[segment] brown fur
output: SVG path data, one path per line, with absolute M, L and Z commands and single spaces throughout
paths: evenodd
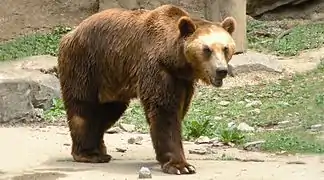
M 188 62 L 184 54 L 184 44 L 197 28 L 206 26 L 201 20 L 192 20 L 187 12 L 174 6 L 164 5 L 151 11 L 145 10 L 134 10 L 110 9 L 93 15 L 86 19 L 74 30 L 62 38 L 59 48 L 58 69 L 64 104 L 67 111 L 67 117 L 72 139 L 72 155 L 77 162 L 110 162 L 111 156 L 107 155 L 103 139 L 104 132 L 116 122 L 127 108 L 131 99 L 139 97 L 143 106 L 146 118 L 150 126 L 150 132 L 157 159 L 161 164 L 164 172 L 171 173 L 195 173 L 195 168 L 186 162 L 181 139 L 181 123 L 188 109 L 194 90 L 194 84 L 201 76 L 196 73 L 204 70 L 198 70 Z

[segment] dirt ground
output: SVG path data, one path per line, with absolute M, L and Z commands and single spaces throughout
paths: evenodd
M 138 171 L 143 166 L 150 168 L 152 173 L 153 179 L 173 179 L 178 178 L 187 180 L 194 179 L 210 180 L 215 179 L 240 180 L 284 180 L 288 179 L 301 180 L 311 179 L 324 180 L 324 156 L 306 155 L 280 155 L 256 152 L 252 152 L 229 148 L 211 148 L 210 154 L 205 155 L 189 154 L 189 150 L 203 148 L 207 145 L 198 145 L 189 142 L 185 142 L 185 151 L 189 162 L 196 166 L 197 174 L 177 176 L 162 173 L 160 167 L 155 160 L 155 154 L 148 134 L 122 133 L 105 135 L 105 141 L 108 149 L 108 153 L 112 155 L 113 159 L 110 163 L 100 164 L 86 164 L 73 162 L 71 155 L 70 157 L 71 141 L 68 129 L 63 120 L 61 126 L 49 126 L 41 128 L 39 126 L 31 127 L 13 126 L 15 127 L 4 127 L 0 128 L 0 144 L 4 147 L 0 156 L 1 161 L 0 166 L 0 180 L 69 180 L 90 179 L 129 180 L 138 178 Z M 284 74 L 276 74 L 264 72 L 254 72 L 229 78 L 226 80 L 224 88 L 228 88 L 248 84 L 256 84 L 262 81 L 275 81 L 290 75 L 291 73 L 308 71 L 314 68 L 324 56 L 324 48 L 302 53 L 300 56 L 291 59 L 287 58 L 282 60 L 282 66 L 288 68 Z M 128 144 L 127 140 L 131 137 L 136 137 L 141 136 L 144 138 L 141 145 Z M 117 151 L 116 148 L 125 148 L 128 150 L 123 153 Z
M 112 155 L 114 159 L 110 163 L 100 164 L 86 164 L 73 162 L 70 155 L 71 141 L 65 121 L 61 121 L 63 126 L 49 126 L 44 128 L 16 126 L 12 127 L 4 127 L 0 128 L 0 143 L 3 147 L 0 154 L 0 180 L 64 180 L 93 179 L 126 180 L 137 179 L 139 169 L 143 166 L 150 168 L 152 172 L 153 179 L 173 179 L 177 178 L 184 179 L 198 179 L 209 180 L 216 179 L 239 180 L 284 180 L 288 179 L 303 180 L 309 179 L 324 180 L 324 156 L 279 155 L 246 151 L 235 149 L 212 148 L 212 154 L 205 155 L 189 154 L 189 149 L 202 148 L 203 145 L 197 145 L 187 142 L 185 144 L 185 150 L 190 163 L 195 165 L 198 173 L 194 175 L 184 175 L 180 176 L 172 175 L 167 175 L 161 172 L 159 165 L 155 162 L 155 155 L 148 134 L 132 134 L 128 133 L 110 134 L 105 134 L 105 139 L 108 149 L 108 153 Z M 298 57 L 282 59 L 281 64 L 288 69 L 284 74 L 276 74 L 264 72 L 254 72 L 227 79 L 224 88 L 228 88 L 248 84 L 256 84 L 262 81 L 275 81 L 286 76 L 294 72 L 302 72 L 313 69 L 324 57 L 324 48 L 304 52 Z M 144 139 L 142 145 L 128 145 L 127 140 L 131 137 L 135 137 L 141 135 Z M 117 147 L 127 148 L 127 152 L 121 153 L 116 150 Z M 231 160 L 225 158 L 229 156 Z
M 108 148 L 108 152 L 113 156 L 113 160 L 109 163 L 101 164 L 86 164 L 73 162 L 70 153 L 70 138 L 66 127 L 51 126 L 44 128 L 30 128 L 26 127 L 0 128 L 0 144 L 4 147 L 0 156 L 1 161 L 0 166 L 0 179 L 25 180 L 53 180 L 58 179 L 62 180 L 93 179 L 117 179 L 126 180 L 137 179 L 139 169 L 143 166 L 150 168 L 152 172 L 153 179 L 173 179 L 177 178 L 184 179 L 202 179 L 207 180 L 216 179 L 239 180 L 284 180 L 288 179 L 301 180 L 311 179 L 316 180 L 324 179 L 324 157 L 318 156 L 276 156 L 272 154 L 266 154 L 254 152 L 248 152 L 235 149 L 226 149 L 216 148 L 212 150 L 216 152 L 216 154 L 202 155 L 189 154 L 188 150 L 203 146 L 185 142 L 185 150 L 190 163 L 195 165 L 198 173 L 194 175 L 167 175 L 162 173 L 159 166 L 154 159 L 154 152 L 148 135 L 144 134 L 132 134 L 128 133 L 112 134 L 106 134 L 105 139 Z M 143 140 L 141 145 L 130 144 L 126 143 L 128 138 L 142 136 Z M 230 157 L 241 159 L 241 160 L 219 160 L 224 155 Z M 127 148 L 127 152 L 121 153 L 116 150 L 117 147 Z M 243 160 L 253 160 L 253 162 L 243 162 Z
M 179 176 L 163 174 L 155 160 L 155 155 L 148 135 L 124 133 L 114 134 L 106 134 L 105 139 L 109 154 L 114 158 L 110 163 L 100 164 L 85 164 L 73 162 L 70 155 L 71 141 L 67 127 L 51 126 L 46 128 L 20 127 L 12 127 L 0 128 L 0 143 L 2 147 L 0 155 L 0 180 L 74 180 L 83 179 L 126 180 L 137 179 L 139 170 L 142 166 L 149 167 L 152 172 L 153 179 L 173 179 L 177 178 L 189 180 L 194 179 L 210 180 L 214 179 L 231 180 L 285 180 L 289 179 L 300 180 L 324 180 L 324 156 L 313 156 L 299 155 L 289 156 L 243 151 L 236 149 L 228 149 L 216 148 L 212 150 L 216 153 L 206 155 L 188 154 L 189 149 L 199 148 L 203 146 L 185 142 L 185 150 L 190 163 L 195 165 L 198 173 L 194 175 L 185 175 Z M 42 31 L 56 24 L 76 24 L 88 13 L 76 14 L 69 12 L 56 13 L 60 10 L 54 9 L 48 12 L 52 5 L 50 0 L 42 5 L 43 9 L 36 8 L 28 9 L 28 1 L 22 1 L 22 3 L 5 5 L 0 7 L 0 22 L 4 26 L 0 27 L 0 42 L 11 39 L 12 37 L 36 31 Z M 250 73 L 227 79 L 224 84 L 226 88 L 248 84 L 255 84 L 264 81 L 275 81 L 294 72 L 302 72 L 313 69 L 324 56 L 324 48 L 303 53 L 298 57 L 283 59 L 280 63 L 287 69 L 284 74 L 276 74 L 264 72 Z M 49 13 L 53 15 L 51 19 L 35 16 L 30 16 L 25 19 L 17 18 L 26 12 L 35 13 Z M 142 145 L 128 145 L 127 138 L 141 135 L 144 139 Z M 18 13 L 6 16 L 1 13 L 14 7 Z M 240 159 L 242 160 L 221 160 L 223 155 Z M 116 147 L 128 147 L 125 153 L 117 152 Z M 66 15 L 76 19 L 65 19 Z

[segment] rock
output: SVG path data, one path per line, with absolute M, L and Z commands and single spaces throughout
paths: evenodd
M 245 107 L 248 107 L 246 108 L 251 107 L 256 107 L 262 105 L 262 102 L 260 101 L 252 101 L 248 103 L 248 105 L 247 103 Z
M 251 16 L 257 16 L 269 11 L 270 11 L 282 6 L 286 6 L 289 5 L 294 6 L 307 1 L 311 1 L 309 0 L 247 0 L 247 14 Z
M 278 125 L 282 125 L 290 123 L 290 121 L 286 120 L 284 121 L 282 121 L 278 122 Z
M 56 58 L 49 56 L 34 56 L 13 61 L 0 63 L 0 97 L 2 98 L 0 102 L 0 121 L 1 123 L 25 121 L 25 122 L 34 121 L 39 117 L 42 109 L 43 111 L 47 110 L 51 107 L 53 98 L 60 98 L 60 87 L 58 79 L 54 75 L 41 73 L 39 69 L 47 69 L 56 64 Z
M 229 63 L 232 67 L 232 72 L 234 76 L 235 76 L 242 73 L 246 73 L 256 71 L 261 71 L 274 72 L 281 73 L 283 72 L 283 68 L 279 62 L 277 57 L 276 56 L 268 55 L 256 52 L 254 52 L 250 51 L 245 53 L 234 55 L 232 59 Z
M 128 139 L 128 144 L 134 144 L 141 145 L 142 143 L 143 137 L 139 136 L 135 137 L 137 138 L 132 137 Z
M 194 154 L 203 155 L 207 154 L 207 149 L 203 148 L 197 148 L 189 150 L 189 154 Z
M 231 103 L 228 101 L 220 101 L 218 104 L 222 106 L 227 106 Z
M 140 171 L 139 169 L 139 174 L 138 178 L 141 179 L 151 179 L 152 177 L 152 175 L 150 169 L 146 167 L 141 167 Z
M 228 129 L 234 129 L 236 126 L 235 122 L 231 122 L 229 123 L 228 123 L 227 127 L 228 125 Z
M 260 150 L 261 146 L 261 145 L 265 143 L 265 141 L 261 140 L 259 141 L 249 142 L 245 144 L 244 143 L 243 149 L 249 151 L 256 151 Z
M 251 132 L 255 131 L 254 127 L 249 126 L 249 125 L 243 122 L 241 123 L 237 126 L 238 131 L 239 130 L 245 132 Z
M 321 124 L 316 124 L 311 126 L 311 131 L 318 131 L 324 126 Z
M 255 109 L 254 109 L 250 111 L 249 112 L 253 115 L 257 115 L 261 113 L 261 110 L 257 108 Z
M 134 132 L 136 127 L 137 126 L 129 124 L 121 123 L 119 125 L 121 129 L 127 132 Z
M 117 152 L 122 152 L 123 153 L 127 151 L 127 148 L 123 147 L 118 147 L 116 148 Z
M 195 144 L 207 144 L 211 142 L 210 138 L 209 138 L 206 136 L 200 136 L 200 137 L 196 139 Z
M 113 127 L 109 129 L 106 131 L 106 133 L 111 134 L 115 134 L 123 132 L 123 130 L 121 128 L 117 127 Z

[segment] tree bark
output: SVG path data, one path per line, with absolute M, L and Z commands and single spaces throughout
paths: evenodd
M 236 43 L 236 53 L 241 53 L 246 52 L 247 48 L 246 26 L 246 0 L 205 0 L 205 5 L 206 3 L 205 10 L 206 14 L 205 15 L 206 19 L 213 21 L 217 21 L 219 22 L 225 19 L 226 17 L 231 16 L 235 18 L 237 22 L 237 26 L 236 29 L 233 34 L 233 37 Z

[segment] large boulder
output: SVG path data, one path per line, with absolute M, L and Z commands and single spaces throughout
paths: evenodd
M 57 58 L 50 56 L 35 56 L 9 62 L 1 62 L 0 67 L 0 123 L 11 123 L 23 121 L 34 121 L 38 119 L 39 115 L 39 110 L 46 110 L 50 108 L 54 98 L 60 98 L 60 88 L 58 79 L 53 74 L 46 74 L 42 72 L 52 68 L 57 65 Z
M 257 16 L 269 11 L 273 10 L 279 7 L 286 5 L 290 5 L 294 6 L 307 1 L 312 1 L 310 0 L 247 0 L 247 14 L 251 16 Z

